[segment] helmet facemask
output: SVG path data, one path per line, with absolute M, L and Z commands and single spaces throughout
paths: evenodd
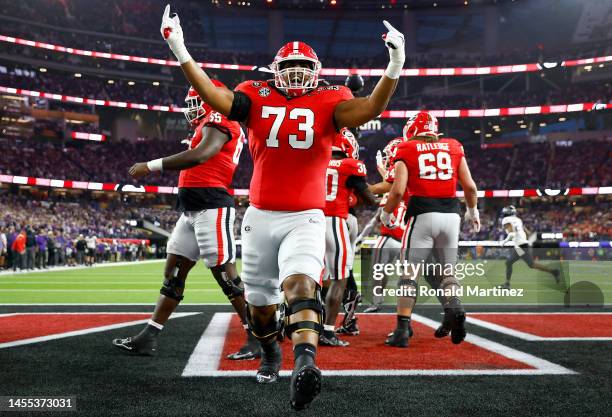
M 185 99 L 186 106 L 183 112 L 187 121 L 191 124 L 193 123 L 206 114 L 206 111 L 203 107 L 203 103 L 199 96 L 187 96 Z
M 299 96 L 304 94 L 308 91 L 318 86 L 318 75 L 321 68 L 320 62 L 301 57 L 298 59 L 294 58 L 290 58 L 273 63 L 272 69 L 275 71 L 275 86 L 289 96 Z

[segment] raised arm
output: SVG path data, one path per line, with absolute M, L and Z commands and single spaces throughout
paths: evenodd
M 364 98 L 356 98 L 342 102 L 336 106 L 334 116 L 337 126 L 356 127 L 361 125 L 377 117 L 385 110 L 392 95 L 397 85 L 405 59 L 405 42 L 403 34 L 398 31 L 386 21 L 382 21 L 389 31 L 382 36 L 389 51 L 390 61 L 384 75 L 379 81 L 370 95 Z
M 176 57 L 188 81 L 198 93 L 201 98 L 215 110 L 224 115 L 228 116 L 231 110 L 234 96 L 233 91 L 222 87 L 216 87 L 207 75 L 192 58 L 188 52 L 184 43 L 183 34 L 178 15 L 174 14 L 170 17 L 170 5 L 166 5 L 162 19 L 161 29 L 161 34 Z

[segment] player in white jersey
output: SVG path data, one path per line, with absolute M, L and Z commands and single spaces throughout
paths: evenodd
M 529 242 L 521 219 L 516 215 L 517 209 L 512 205 L 502 209 L 502 226 L 507 233 L 506 238 L 501 242 L 504 246 L 511 243 L 514 248 L 506 261 L 506 282 L 499 287 L 509 289 L 514 264 L 520 259 L 524 260 L 530 268 L 539 270 L 550 273 L 554 276 L 556 282 L 560 283 L 560 270 L 546 266 L 534 261 L 531 251 L 531 247 Z

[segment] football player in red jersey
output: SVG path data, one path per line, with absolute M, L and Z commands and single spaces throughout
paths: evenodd
M 245 215 L 242 227 L 243 259 L 243 275 L 250 327 L 262 344 L 262 358 L 257 375 L 258 382 L 272 382 L 277 380 L 281 357 L 280 348 L 275 340 L 278 332 L 276 314 L 278 304 L 282 302 L 284 333 L 292 340 L 295 360 L 290 386 L 290 404 L 295 409 L 305 409 L 319 393 L 321 386 L 321 373 L 314 363 L 321 325 L 322 305 L 318 296 L 325 249 L 325 220 L 322 210 L 325 205 L 325 173 L 331 154 L 331 143 L 339 127 L 356 127 L 376 117 L 384 110 L 396 87 L 405 58 L 404 36 L 385 21 L 388 32 L 383 37 L 390 54 L 390 63 L 369 97 L 353 98 L 349 89 L 343 86 L 318 86 L 320 63 L 314 50 L 302 42 L 290 42 L 280 49 L 271 65 L 275 79 L 264 82 L 245 81 L 233 90 L 215 88 L 206 74 L 191 57 L 186 49 L 178 15 L 171 16 L 168 5 L 162 19 L 161 32 L 180 64 L 188 80 L 204 100 L 217 111 L 233 120 L 244 122 L 249 130 L 249 145 L 255 166 L 249 192 L 251 204 Z M 284 301 L 280 298 L 279 287 L 284 291 Z
M 375 198 L 368 190 L 368 186 L 365 179 L 367 174 L 365 164 L 358 160 L 359 147 L 355 138 L 351 131 L 344 127 L 336 137 L 335 142 L 332 146 L 332 159 L 330 159 L 326 173 L 326 202 L 324 212 L 326 222 L 325 269 L 324 280 L 329 280 L 328 290 L 325 299 L 325 318 L 324 329 L 319 340 L 322 345 L 346 347 L 348 342 L 340 340 L 335 334 L 335 324 L 341 302 L 345 292 L 346 284 L 354 257 L 354 250 L 350 241 L 347 220 L 349 212 L 349 200 L 353 191 L 367 204 L 376 204 Z
M 443 271 L 443 278 L 439 286 L 446 291 L 444 306 L 445 315 L 442 327 L 450 332 L 453 343 L 460 343 L 465 337 L 465 312 L 457 295 L 460 284 L 446 266 L 455 267 L 457 257 L 460 217 L 459 201 L 456 197 L 457 180 L 464 190 L 467 209 L 465 217 L 477 231 L 481 227 L 477 206 L 477 190 L 469 169 L 461 144 L 454 139 L 439 139 L 437 118 L 426 112 L 419 112 L 409 119 L 404 129 L 405 142 L 399 145 L 393 160 L 395 167 L 395 178 L 386 203 L 381 214 L 381 222 L 392 228 L 396 221 L 392 214 L 403 198 L 407 203 L 407 227 L 402 240 L 402 252 L 407 249 L 406 257 L 412 266 L 423 265 L 434 250 Z M 390 346 L 408 347 L 410 319 L 417 295 L 417 285 L 416 280 L 421 273 L 405 275 L 397 284 L 406 295 L 397 297 L 397 326 L 386 342 Z M 410 199 L 406 197 L 406 189 L 410 189 Z
M 233 197 L 228 192 L 243 146 L 245 138 L 239 124 L 214 111 L 202 101 L 195 90 L 190 88 L 187 94 L 185 116 L 195 131 L 190 141 L 188 150 L 165 158 L 134 164 L 128 173 L 136 178 L 141 178 L 153 171 L 170 170 L 180 170 L 178 189 L 178 208 L 182 213 L 167 244 L 167 258 L 164 275 L 164 281 L 154 313 L 145 329 L 136 336 L 113 340 L 114 345 L 128 352 L 146 355 L 155 354 L 158 335 L 170 316 L 182 299 L 187 275 L 198 259 L 202 258 L 247 328 L 245 303 L 242 283 L 235 267 L 235 245 L 233 231 L 235 212 Z M 260 356 L 259 343 L 247 329 L 247 343 L 237 352 L 231 355 L 229 359 L 252 359 Z M 214 84 L 217 88 L 225 86 L 215 79 Z

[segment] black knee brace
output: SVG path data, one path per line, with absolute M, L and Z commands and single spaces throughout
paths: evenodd
M 280 318 L 279 323 L 281 327 L 279 330 L 279 335 L 282 339 L 283 334 L 289 338 L 293 332 L 312 331 L 318 334 L 322 333 L 323 329 L 324 315 L 324 310 L 320 295 L 320 290 L 317 289 L 315 298 L 309 298 L 299 299 L 290 303 L 285 302 L 281 304 L 280 311 Z M 303 310 L 312 310 L 316 312 L 319 320 L 315 322 L 308 320 L 295 322 L 291 323 L 291 316 Z
M 230 302 L 234 300 L 235 297 L 239 297 L 244 295 L 244 290 L 240 287 L 241 281 L 240 277 L 236 277 L 234 280 L 229 279 L 226 272 L 222 270 L 219 270 L 221 277 L 219 278 L 213 274 L 218 284 L 221 288 L 223 293 L 226 295 Z M 223 264 L 222 266 L 215 268 L 224 268 Z
M 271 320 L 269 324 L 263 325 L 259 324 L 254 321 L 251 315 L 249 306 L 247 304 L 246 309 L 246 316 L 249 329 L 255 338 L 257 338 L 261 343 L 266 344 L 273 339 L 277 338 L 279 327 L 276 319 Z
M 178 275 L 180 270 L 181 264 L 180 259 L 176 264 L 174 268 L 171 273 L 171 277 L 167 277 L 164 279 L 162 288 L 160 290 L 160 294 L 173 299 L 179 302 L 184 298 L 182 294 L 177 291 L 177 289 L 184 289 L 185 285 L 185 280 L 179 278 Z

